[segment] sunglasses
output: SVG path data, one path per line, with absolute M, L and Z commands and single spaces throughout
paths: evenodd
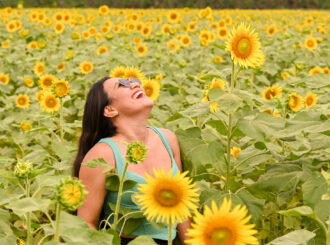
M 143 83 L 138 79 L 134 77 L 129 77 L 131 78 L 125 79 L 120 78 L 118 79 L 119 83 L 119 86 L 123 86 L 128 87 L 132 84 L 130 83 L 138 83 L 140 85 Z

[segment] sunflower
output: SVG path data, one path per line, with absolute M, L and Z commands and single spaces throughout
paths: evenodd
M 148 37 L 150 34 L 152 30 L 152 28 L 150 26 L 146 25 L 141 28 L 141 33 L 144 37 Z
M 259 244 L 257 238 L 253 236 L 258 232 L 253 230 L 254 224 L 246 224 L 251 219 L 251 215 L 246 217 L 248 211 L 245 206 L 238 205 L 234 207 L 232 211 L 230 211 L 231 207 L 231 200 L 227 201 L 225 197 L 219 209 L 214 201 L 212 201 L 211 208 L 205 205 L 204 214 L 197 213 L 192 224 L 192 228 L 188 230 L 187 235 L 191 238 L 185 242 L 192 245 L 236 245 Z
M 28 121 L 22 121 L 21 123 L 21 127 L 23 131 L 27 131 L 31 129 L 31 123 Z
M 267 88 L 262 92 L 262 96 L 265 100 L 270 101 L 272 98 L 273 97 L 281 98 L 282 96 L 282 88 L 278 85 L 277 84 Z
M 9 48 L 10 46 L 9 42 L 7 41 L 2 41 L 1 44 L 2 48 Z
M 328 67 L 324 67 L 323 69 L 323 73 L 326 74 L 330 74 L 330 69 Z
M 90 33 L 86 30 L 82 32 L 82 35 L 84 39 L 88 39 L 90 37 Z
M 109 7 L 107 5 L 103 5 L 98 8 L 98 13 L 101 15 L 106 15 L 109 11 Z
M 261 54 L 260 47 L 261 47 L 258 34 L 254 33 L 254 30 L 251 29 L 251 26 L 247 25 L 247 27 L 243 22 L 238 27 L 233 29 L 226 44 L 226 50 L 231 52 L 231 57 L 235 65 L 239 64 L 241 66 L 247 68 L 248 66 L 255 67 L 258 58 Z
M 45 71 L 45 67 L 44 64 L 38 61 L 35 63 L 34 70 L 34 72 L 38 77 L 42 75 Z
M 311 37 L 308 37 L 305 39 L 304 46 L 310 50 L 314 50 L 316 49 L 318 45 L 317 46 L 317 42 L 316 38 L 309 36 Z
M 57 80 L 54 84 L 55 86 L 54 90 L 56 94 L 58 97 L 62 97 L 68 94 L 69 92 L 69 86 L 68 82 L 62 79 L 61 80 Z
M 124 143 L 127 145 L 126 156 L 126 162 L 136 164 L 141 163 L 146 159 L 148 150 L 147 148 L 142 142 L 138 141 L 133 141 L 129 143 L 130 144 Z
M 104 45 L 100 46 L 99 46 L 97 50 L 97 55 L 100 55 L 106 52 L 108 52 L 108 47 Z
M 3 73 L 0 73 L 0 82 L 2 82 L 4 84 L 8 84 L 10 80 L 9 76 Z
M 167 19 L 169 22 L 174 23 L 178 21 L 180 17 L 179 13 L 175 10 L 172 10 L 168 12 Z
M 237 159 L 237 155 L 238 155 L 240 151 L 241 153 L 241 148 L 234 146 L 230 151 L 230 152 L 233 156 L 236 160 Z
M 37 92 L 36 93 L 36 97 L 35 97 L 38 102 L 41 103 L 43 99 L 45 92 L 45 90 L 41 90 Z
M 162 223 L 173 224 L 177 221 L 182 222 L 187 219 L 188 216 L 191 216 L 191 210 L 197 210 L 198 195 L 197 193 L 198 189 L 194 188 L 195 184 L 191 184 L 192 180 L 187 177 L 188 172 L 182 173 L 179 172 L 172 177 L 172 168 L 167 175 L 163 169 L 157 172 L 154 168 L 154 172 L 155 178 L 146 173 L 146 180 L 147 184 L 140 184 L 138 189 L 140 193 L 137 196 L 137 200 L 148 220 L 152 220 L 156 219 L 157 223 L 160 219 Z
M 60 107 L 60 103 L 59 99 L 58 99 L 51 93 L 47 91 L 45 91 L 43 97 L 41 101 L 41 105 L 44 111 L 45 110 L 46 112 L 53 113 L 54 111 L 58 111 Z
M 309 75 L 315 75 L 313 74 L 323 73 L 323 72 L 322 68 L 321 68 L 317 66 L 309 70 Z
M 84 61 L 82 62 L 81 62 L 79 66 L 82 74 L 88 74 L 92 72 L 93 70 L 93 63 L 89 61 Z
M 63 32 L 65 28 L 64 24 L 60 22 L 56 23 L 54 26 L 54 30 L 56 34 L 60 34 L 63 33 Z
M 140 56 L 144 56 L 148 51 L 148 47 L 144 44 L 143 45 L 142 43 L 138 45 L 135 49 L 138 55 Z
M 284 79 L 290 77 L 290 74 L 287 72 L 283 72 L 281 75 L 282 79 Z
M 81 181 L 77 179 L 70 176 L 66 178 L 61 180 L 60 184 L 56 187 L 56 199 L 61 205 L 63 207 L 71 211 L 73 211 L 83 204 L 85 198 L 88 192 L 86 191 L 84 186 Z
M 294 92 L 289 95 L 289 99 L 288 104 L 291 110 L 295 112 L 299 111 L 303 107 L 302 98 L 301 96 Z
M 54 75 L 48 74 L 45 75 L 40 77 L 39 82 L 39 84 L 40 88 L 45 89 L 50 89 L 51 87 L 57 79 Z
M 57 12 L 52 16 L 54 17 L 52 17 L 54 21 L 59 22 L 63 21 L 64 20 L 64 16 L 62 12 Z
M 309 91 L 304 99 L 306 108 L 312 107 L 313 106 L 317 103 L 318 97 L 317 98 L 316 94 L 310 92 Z
M 23 94 L 19 94 L 16 99 L 16 103 L 17 107 L 22 108 L 28 108 L 30 104 L 30 100 L 28 96 L 29 95 Z
M 225 40 L 228 36 L 228 29 L 226 27 L 222 27 L 220 28 L 219 28 L 217 32 L 218 36 L 221 40 Z
M 180 41 L 182 46 L 187 47 L 191 44 L 191 37 L 188 35 L 182 35 Z
M 97 33 L 97 31 L 96 27 L 93 26 L 89 28 L 88 31 L 92 37 L 93 36 Z
M 24 82 L 28 87 L 32 87 L 34 85 L 34 81 L 31 79 L 33 78 L 27 77 L 25 79 L 24 77 Z
M 17 30 L 17 26 L 15 21 L 13 20 L 9 22 L 8 22 L 6 26 L 8 32 L 15 32 Z
M 65 68 L 65 63 L 66 62 L 62 61 L 56 66 L 57 68 L 60 72 L 64 70 Z
M 141 81 L 145 80 L 145 76 L 143 72 L 138 68 L 133 66 L 129 67 L 126 67 L 125 69 L 124 78 L 128 78 L 133 77 L 137 78 Z
M 169 34 L 169 31 L 171 27 L 172 26 L 167 23 L 166 23 L 162 25 L 161 29 L 162 33 L 167 34 Z
M 125 75 L 125 69 L 127 69 L 123 66 L 118 66 L 114 68 L 110 73 L 110 77 L 114 77 L 123 78 Z
M 271 37 L 272 36 L 276 33 L 277 29 L 276 25 L 274 24 L 270 26 L 267 26 L 266 29 L 267 35 Z
M 214 56 L 213 62 L 216 64 L 218 64 L 222 62 L 223 58 L 220 56 L 216 56 L 215 58 Z
M 160 91 L 160 84 L 157 80 L 151 79 L 145 79 L 142 85 L 143 89 L 144 89 L 146 94 L 151 100 L 156 101 L 158 99 Z
M 194 22 L 189 22 L 187 26 L 187 31 L 190 32 L 195 32 L 196 28 L 198 27 L 196 23 Z
M 100 32 L 103 34 L 107 34 L 110 30 L 111 29 L 107 26 L 105 25 L 101 27 Z
M 273 110 L 271 109 L 262 109 L 264 110 L 260 110 L 260 112 L 263 112 L 268 114 L 271 115 L 273 114 Z
M 209 107 L 210 111 L 214 113 L 219 111 L 219 106 L 217 102 L 215 101 L 214 101 L 210 103 Z
M 213 78 L 211 83 L 209 89 L 214 88 L 219 88 L 223 90 L 224 89 L 226 85 L 224 81 L 222 79 L 214 78 Z

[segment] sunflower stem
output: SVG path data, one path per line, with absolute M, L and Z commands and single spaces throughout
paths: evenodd
M 115 232 L 118 224 L 118 217 L 120 205 L 121 198 L 123 193 L 123 187 L 125 176 L 128 166 L 128 161 L 126 161 L 122 176 L 121 175 L 120 181 L 118 193 L 118 197 L 117 199 L 115 211 L 114 216 L 114 222 L 112 228 Z
M 32 236 L 31 219 L 31 213 L 29 212 L 28 211 L 26 219 L 27 225 L 27 245 L 32 245 Z M 25 181 L 26 183 L 26 197 L 29 198 L 30 196 L 30 183 L 28 178 L 27 177 Z
M 170 217 L 169 219 L 169 223 L 168 230 L 169 228 L 168 235 L 168 245 L 172 245 L 172 221 Z
M 60 100 L 60 120 L 59 124 L 60 134 L 60 138 L 62 142 L 63 140 L 63 102 L 61 97 Z
M 56 224 L 55 228 L 54 241 L 59 242 L 59 232 L 60 218 L 61 208 L 59 203 L 57 203 L 56 208 Z

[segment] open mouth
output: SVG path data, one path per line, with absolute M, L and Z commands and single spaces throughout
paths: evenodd
M 141 90 L 139 91 L 134 93 L 132 97 L 134 98 L 132 99 L 139 99 L 143 97 L 144 96 L 144 92 Z

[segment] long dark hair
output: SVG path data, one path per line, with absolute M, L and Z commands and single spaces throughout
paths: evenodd
M 73 176 L 78 177 L 82 161 L 86 154 L 100 139 L 113 136 L 116 132 L 116 127 L 112 123 L 110 119 L 104 116 L 104 107 L 111 103 L 111 99 L 108 98 L 108 96 L 104 91 L 103 85 L 106 80 L 110 79 L 110 77 L 104 77 L 94 84 L 93 85 L 88 94 L 84 109 L 84 112 L 82 126 L 82 133 L 79 141 L 79 145 L 78 152 L 75 159 L 73 169 Z

